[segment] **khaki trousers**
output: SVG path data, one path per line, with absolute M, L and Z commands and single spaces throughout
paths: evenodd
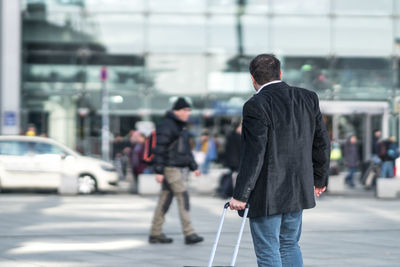
M 170 167 L 166 167 L 164 170 L 164 180 L 162 185 L 162 189 L 159 196 L 159 200 L 155 211 L 152 223 L 151 232 L 150 234 L 154 236 L 162 234 L 162 226 L 165 221 L 165 216 L 171 204 L 173 197 L 177 199 L 180 218 L 183 234 L 186 236 L 195 233 L 190 220 L 189 209 L 189 195 L 188 195 L 186 182 L 188 173 L 187 169 L 182 168 Z

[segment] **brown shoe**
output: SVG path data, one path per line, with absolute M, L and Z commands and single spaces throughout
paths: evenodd
M 161 234 L 161 235 L 154 236 L 150 235 L 149 238 L 149 243 L 153 244 L 157 243 L 164 244 L 168 244 L 173 242 L 173 240 L 172 238 L 168 238 L 165 234 Z

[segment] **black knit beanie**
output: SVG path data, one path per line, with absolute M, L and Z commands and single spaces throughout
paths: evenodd
M 191 107 L 190 105 L 184 98 L 180 97 L 175 101 L 175 102 L 173 106 L 173 110 L 178 110 L 186 108 L 190 108 Z

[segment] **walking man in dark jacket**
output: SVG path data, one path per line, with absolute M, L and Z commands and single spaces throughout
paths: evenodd
M 249 213 L 252 237 L 259 267 L 272 266 L 303 266 L 302 254 L 298 243 L 300 238 L 302 221 L 302 210 L 315 207 L 315 196 L 319 197 L 326 188 L 329 168 L 330 142 L 319 107 L 319 100 L 315 93 L 304 89 L 292 87 L 281 81 L 280 61 L 272 55 L 262 54 L 253 59 L 250 65 L 250 73 L 257 93 L 244 104 L 243 111 L 241 161 L 235 189 L 230 205 L 231 209 L 240 210 L 240 216 L 248 202 L 250 206 Z
M 189 134 L 187 130 L 186 125 L 190 115 L 190 104 L 183 98 L 180 98 L 174 103 L 173 110 L 168 112 L 156 131 L 156 145 L 154 155 L 154 170 L 156 173 L 156 179 L 158 183 L 162 183 L 162 189 L 160 193 L 158 204 L 154 214 L 149 241 L 151 243 L 171 243 L 173 240 L 162 233 L 162 226 L 165 220 L 165 215 L 169 208 L 173 198 L 175 196 L 177 200 L 184 236 L 185 234 L 185 244 L 194 244 L 203 241 L 202 237 L 198 236 L 192 226 L 189 214 L 189 197 L 186 186 L 187 177 L 189 173 L 189 169 L 195 172 L 196 176 L 201 175 L 192 153 L 189 140 Z

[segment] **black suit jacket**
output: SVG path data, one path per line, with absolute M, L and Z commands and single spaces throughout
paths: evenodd
M 244 104 L 243 111 L 242 148 L 241 162 L 233 197 L 250 204 L 249 217 L 256 217 L 290 212 L 315 207 L 314 186 L 322 187 L 327 185 L 330 154 L 330 141 L 320 112 L 318 96 L 313 92 L 304 89 L 289 86 L 283 82 L 267 85 Z

